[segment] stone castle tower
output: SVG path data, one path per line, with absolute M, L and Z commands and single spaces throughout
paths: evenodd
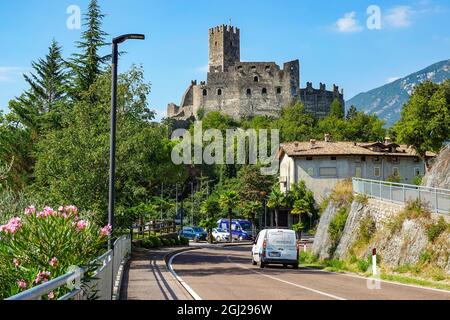
M 184 122 L 196 119 L 200 109 L 205 112 L 218 111 L 229 115 L 236 119 L 258 115 L 278 116 L 282 108 L 294 102 L 299 101 L 303 102 L 307 111 L 318 117 L 325 117 L 330 111 L 330 105 L 334 99 L 339 99 L 344 107 L 343 91 L 339 92 L 338 86 L 334 86 L 333 91 L 327 91 L 324 84 L 320 84 L 320 89 L 312 89 L 312 84 L 308 82 L 306 89 L 300 89 L 300 68 L 298 60 L 286 62 L 281 69 L 275 62 L 240 62 L 240 30 L 232 26 L 222 25 L 217 27 L 209 29 L 209 64 L 206 82 L 192 81 L 183 96 L 180 106 L 170 102 L 167 109 L 168 117 Z

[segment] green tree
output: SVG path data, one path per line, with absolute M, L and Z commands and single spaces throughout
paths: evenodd
M 414 147 L 418 153 L 425 161 L 429 167 L 426 156 L 427 151 L 439 152 L 445 142 L 449 140 L 450 136 L 450 80 L 446 79 L 441 85 L 427 81 L 417 86 L 409 100 L 403 107 L 400 119 L 393 127 L 393 131 L 396 136 L 397 141 Z
M 347 112 L 346 119 L 349 120 L 350 120 L 356 117 L 358 113 L 358 112 L 355 106 L 353 105 L 352 104 Z
M 330 115 L 338 119 L 344 119 L 345 115 L 345 111 L 343 106 L 339 100 L 338 99 L 334 99 L 330 107 Z
M 279 184 L 277 182 L 273 187 L 268 199 L 267 203 L 267 207 L 272 209 L 274 210 L 275 218 L 275 226 L 278 227 L 278 220 L 279 210 L 288 206 L 288 202 L 289 200 L 286 194 L 282 193 L 280 190 Z
M 316 120 L 310 113 L 306 112 L 303 104 L 299 103 L 287 107 L 282 110 L 280 118 L 275 121 L 274 122 L 273 128 L 277 128 L 280 130 L 281 142 L 300 141 L 308 141 L 314 134 L 314 129 L 316 124 Z
M 226 191 L 225 191 L 220 194 L 219 203 L 222 209 L 227 210 L 229 222 L 229 227 L 230 237 L 229 241 L 233 243 L 232 230 L 232 223 L 233 209 L 237 207 L 238 203 L 238 195 L 236 191 L 232 190 L 228 190 Z
M 312 225 L 309 221 L 308 224 L 302 222 L 307 215 L 310 221 L 317 215 L 316 205 L 313 192 L 309 190 L 306 186 L 305 182 L 303 180 L 296 184 L 295 184 L 289 194 L 290 204 L 292 208 L 291 214 L 299 216 L 299 222 L 304 228 L 307 224 L 311 229 Z M 298 232 L 302 230 L 297 230 Z M 298 234 L 301 236 L 301 233 Z
M 88 11 L 84 18 L 83 26 L 85 29 L 82 34 L 81 41 L 77 42 L 77 48 L 82 52 L 74 54 L 69 64 L 73 71 L 74 75 L 75 86 L 73 94 L 79 99 L 83 92 L 87 92 L 90 86 L 92 85 L 103 70 L 102 66 L 103 64 L 109 56 L 102 57 L 99 52 L 101 48 L 106 45 L 105 38 L 107 35 L 102 29 L 102 23 L 104 16 L 102 13 L 97 0 L 91 0 L 88 9 Z
M 57 131 L 49 132 L 38 145 L 37 160 L 35 168 L 36 181 L 32 188 L 49 204 L 75 203 L 81 208 L 101 213 L 97 220 L 105 221 L 108 189 L 109 128 L 110 90 L 111 86 L 110 73 L 105 73 L 99 77 L 91 87 L 88 95 L 83 99 L 75 103 L 73 111 L 67 114 L 67 127 Z M 119 216 L 128 208 L 134 207 L 141 203 L 147 203 L 152 196 L 159 194 L 159 187 L 162 182 L 169 184 L 182 181 L 186 178 L 184 166 L 175 166 L 171 160 L 171 149 L 174 143 L 166 138 L 164 128 L 147 120 L 154 114 L 147 109 L 147 95 L 150 89 L 148 84 L 144 82 L 142 69 L 133 67 L 130 71 L 119 76 L 118 95 L 116 189 L 116 211 Z M 93 95 L 99 98 L 94 102 L 88 97 Z

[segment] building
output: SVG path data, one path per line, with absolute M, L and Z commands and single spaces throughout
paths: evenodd
M 335 84 L 332 91 L 327 91 L 325 85 L 321 83 L 319 89 L 314 89 L 309 81 L 305 89 L 300 89 L 300 70 L 299 59 L 284 63 L 282 68 L 274 62 L 240 62 L 240 30 L 232 26 L 222 25 L 209 30 L 209 69 L 206 82 L 192 81 L 183 96 L 180 106 L 173 103 L 168 104 L 167 113 L 168 117 L 180 121 L 191 121 L 197 119 L 200 109 L 205 113 L 213 111 L 218 111 L 238 119 L 257 115 L 278 116 L 282 108 L 294 102 L 300 101 L 304 103 L 306 110 L 318 117 L 325 117 L 330 111 L 330 106 L 334 99 L 338 99 L 344 107 L 343 89 L 340 93 L 338 88 Z
M 326 135 L 324 141 L 296 142 L 282 144 L 277 155 L 280 161 L 280 189 L 284 192 L 289 191 L 292 185 L 304 180 L 308 188 L 314 192 L 315 199 L 319 202 L 328 196 L 338 181 L 354 177 L 384 181 L 392 179 L 401 183 L 412 184 L 416 176 L 423 176 L 425 172 L 425 163 L 417 154 L 415 150 L 406 146 L 393 143 L 387 137 L 385 142 L 367 143 L 345 142 L 333 142 L 330 135 Z M 428 153 L 426 157 L 435 157 L 434 153 Z

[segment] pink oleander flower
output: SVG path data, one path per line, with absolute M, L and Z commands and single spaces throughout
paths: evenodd
M 48 298 L 50 299 L 54 299 L 55 297 L 54 293 L 52 290 L 49 294 L 48 292 Z
M 13 263 L 16 269 L 17 268 L 20 266 L 20 261 L 18 259 L 14 258 L 13 261 Z
M 76 223 L 76 227 L 77 231 L 81 231 L 85 229 L 86 229 L 87 225 L 88 227 L 88 222 L 84 220 L 81 220 Z
M 101 228 L 100 233 L 101 236 L 108 236 L 110 233 L 112 229 L 112 226 L 109 224 L 105 226 L 106 227 Z
M 18 285 L 20 289 L 25 289 L 27 287 L 27 283 L 23 280 L 19 280 L 17 281 L 17 285 Z
M 76 206 L 72 205 L 68 206 L 65 206 L 64 209 L 67 213 L 72 214 L 72 213 L 75 214 L 78 212 L 78 208 Z
M 56 267 L 58 263 L 58 259 L 55 257 L 53 257 L 49 262 L 50 266 L 55 267 Z
M 39 272 L 35 279 L 34 283 L 38 284 L 42 281 L 43 282 L 48 282 L 48 281 L 50 277 L 50 272 L 46 271 L 42 272 Z
M 11 233 L 9 234 L 14 234 L 19 230 L 22 225 L 21 220 L 21 218 L 16 217 L 11 219 L 10 219 L 8 223 L 5 225 L 0 226 L 0 232 Z
M 58 210 L 59 212 L 63 212 L 64 211 L 64 207 L 63 206 L 59 206 Z
M 25 210 L 25 215 L 29 215 L 34 214 L 36 213 L 36 209 L 34 205 L 32 205 L 28 207 Z

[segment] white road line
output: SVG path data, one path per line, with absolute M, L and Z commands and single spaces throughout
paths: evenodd
M 338 300 L 347 300 L 347 299 L 321 291 L 304 286 L 284 280 L 268 275 L 262 273 L 254 270 L 252 268 L 246 267 L 240 264 L 232 262 L 230 256 L 227 256 L 228 260 L 232 263 L 239 267 L 250 271 L 265 277 L 284 283 L 297 287 L 316 293 L 322 295 Z
M 402 286 L 410 287 L 420 289 L 433 291 L 450 294 L 450 291 L 442 289 L 433 288 L 416 285 L 410 284 L 406 284 L 387 280 L 379 279 L 380 282 L 382 282 L 395 285 Z M 303 268 L 316 272 L 328 273 L 330 274 L 341 275 L 354 278 L 358 278 L 363 280 L 367 280 L 372 278 L 365 277 L 360 275 L 354 274 L 335 272 L 326 270 L 322 270 L 309 267 L 303 267 Z
M 182 278 L 177 275 L 172 266 L 173 259 L 180 255 L 190 251 L 185 251 L 187 252 L 181 252 L 174 255 L 169 259 L 168 266 L 169 270 L 174 277 L 189 293 L 194 299 L 195 300 L 202 300 L 202 298 L 185 282 Z

